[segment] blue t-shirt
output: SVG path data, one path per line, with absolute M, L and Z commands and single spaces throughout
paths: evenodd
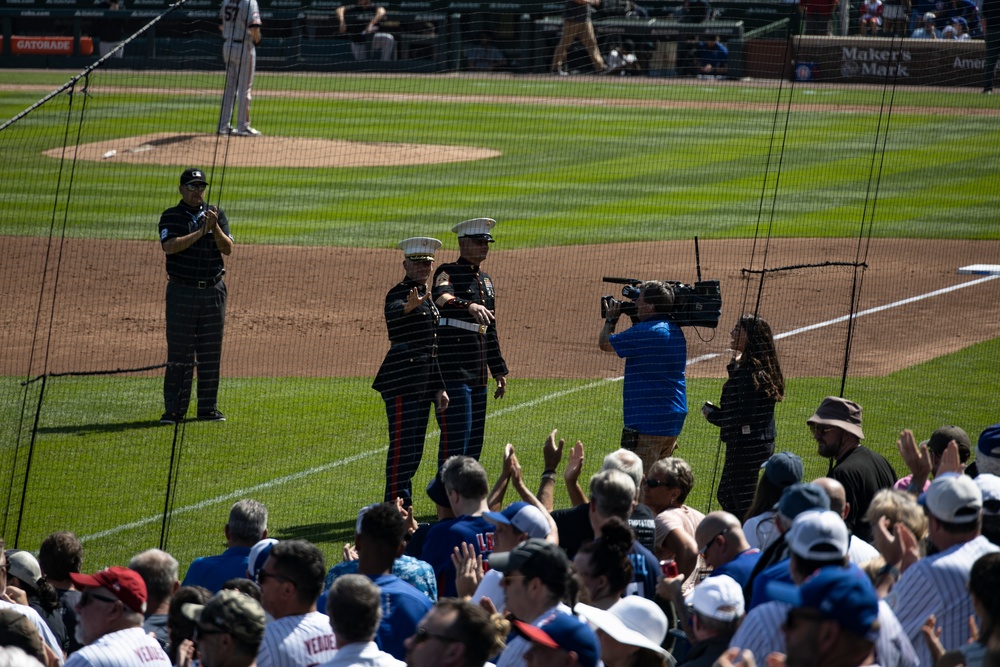
M 790 569 L 790 558 L 785 558 L 762 570 L 754 580 L 752 595 L 746 606 L 747 612 L 759 605 L 774 600 L 767 590 L 768 583 L 775 582 L 794 584 Z
M 381 604 L 383 615 L 376 637 L 376 641 L 382 650 L 400 660 L 405 660 L 407 651 L 403 641 L 415 634 L 418 623 L 433 605 L 425 595 L 412 586 L 393 575 L 383 575 L 370 578 L 382 591 Z
M 610 336 L 609 341 L 618 356 L 626 359 L 623 390 L 624 424 L 646 435 L 663 436 L 677 436 L 681 431 L 687 412 L 685 368 L 686 364 L 686 340 L 679 326 L 667 318 L 653 318 L 638 323 L 619 333 Z
M 482 555 L 485 566 L 486 558 L 493 550 L 493 534 L 496 526 L 480 516 L 463 515 L 457 518 L 439 522 L 430 529 L 427 535 L 421 558 L 432 566 L 437 576 L 439 594 L 443 597 L 455 597 L 457 593 L 455 580 L 456 574 L 452 559 L 453 549 L 464 542 L 472 545 L 476 553 Z
M 426 596 L 432 603 L 437 601 L 438 597 L 437 581 L 434 571 L 428 563 L 411 556 L 403 555 L 396 559 L 393 565 L 392 574 L 413 587 Z M 348 574 L 357 574 L 359 570 L 359 564 L 357 560 L 344 561 L 331 567 L 326 576 L 324 584 L 324 591 L 328 591 L 338 577 Z M 320 611 L 325 611 L 325 607 L 318 607 Z
M 727 66 L 728 54 L 728 49 L 720 41 L 713 44 L 701 41 L 698 44 L 698 55 L 701 66 L 711 65 L 715 69 Z
M 761 557 L 761 551 L 753 548 L 743 552 L 730 562 L 718 567 L 714 568 L 709 576 L 727 575 L 734 579 L 740 586 L 741 588 L 745 588 L 753 569 Z
M 629 556 L 633 569 L 632 581 L 626 589 L 626 595 L 637 595 L 652 600 L 654 599 L 657 580 L 660 574 L 659 562 L 651 551 L 635 540 L 629 551 Z
M 226 581 L 235 578 L 246 578 L 247 565 L 251 547 L 230 547 L 220 555 L 197 558 L 191 564 L 181 585 L 188 586 L 201 586 L 214 593 L 218 592 Z

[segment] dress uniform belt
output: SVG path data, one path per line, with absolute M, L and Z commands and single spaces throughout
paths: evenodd
M 240 39 L 239 40 L 235 39 L 229 40 L 229 42 L 236 43 L 243 43 L 244 40 Z
M 487 325 L 480 325 L 453 318 L 442 318 L 438 321 L 439 326 L 449 326 L 479 333 L 480 335 L 484 335 L 487 329 Z
M 223 272 L 207 280 L 189 280 L 176 277 L 177 276 L 168 275 L 168 281 L 179 285 L 201 289 L 206 289 L 214 286 L 222 280 L 225 272 Z

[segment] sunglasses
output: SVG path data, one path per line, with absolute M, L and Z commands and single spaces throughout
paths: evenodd
M 190 192 L 204 192 L 207 188 L 207 184 L 195 183 L 190 183 L 183 186 Z
M 644 478 L 643 483 L 649 488 L 654 489 L 660 487 L 669 487 L 671 486 L 670 482 L 666 481 L 662 481 L 652 478 Z
M 115 603 L 120 601 L 116 598 L 98 595 L 89 591 L 83 591 L 78 605 L 82 608 L 88 606 L 92 600 L 97 600 L 109 603 Z
M 283 582 L 296 583 L 293 579 L 285 576 L 279 573 L 266 571 L 268 570 L 261 569 L 257 575 L 257 581 L 262 586 L 267 579 L 275 579 Z
M 192 640 L 197 642 L 201 638 L 212 635 L 223 634 L 227 634 L 224 630 L 214 629 L 207 629 L 199 625 L 195 625 L 192 635 Z
M 801 608 L 791 608 L 788 612 L 783 628 L 787 631 L 793 631 L 797 625 L 806 622 L 820 622 L 826 620 L 824 616 L 818 612 L 813 610 Z
M 720 537 L 724 536 L 728 530 L 722 530 L 711 538 L 699 551 L 698 554 L 704 556 L 706 553 L 716 541 Z
M 832 430 L 833 427 L 816 424 L 810 424 L 809 427 L 813 434 L 822 435 Z
M 423 643 L 431 639 L 436 639 L 447 642 L 457 642 L 461 641 L 460 639 L 428 631 L 425 627 L 418 627 L 411 640 L 414 645 Z

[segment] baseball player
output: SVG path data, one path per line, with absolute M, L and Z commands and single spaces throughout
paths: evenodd
M 142 629 L 147 594 L 144 582 L 138 573 L 123 567 L 112 567 L 92 575 L 71 573 L 71 579 L 82 594 L 78 606 L 80 623 L 78 629 L 86 646 L 72 654 L 66 662 L 66 667 L 170 667 L 170 661 L 157 640 Z
M 439 362 L 449 398 L 448 408 L 437 415 L 441 433 L 441 458 L 462 454 L 478 460 L 483 446 L 489 372 L 498 383 L 493 397 L 498 400 L 504 396 L 508 371 L 499 346 L 495 317 L 495 292 L 491 277 L 479 268 L 494 240 L 490 233 L 497 221 L 487 218 L 476 218 L 459 223 L 451 229 L 458 235 L 460 254 L 458 261 L 440 266 L 435 274 L 433 290 L 434 301 L 441 312 L 438 331 L 439 345 Z
M 165 412 L 159 421 L 163 425 L 173 425 L 184 419 L 189 401 L 195 360 L 198 368 L 198 420 L 225 421 L 225 416 L 216 408 L 227 291 L 223 281 L 224 269 L 223 255 L 231 255 L 234 245 L 223 210 L 204 204 L 204 192 L 208 185 L 200 169 L 186 169 L 181 176 L 179 189 L 182 199 L 178 205 L 164 211 L 159 222 L 159 237 L 166 259 L 168 282 L 166 290 L 167 367 L 164 378 L 164 394 Z
M 389 428 L 389 445 L 386 466 L 385 502 L 392 502 L 400 496 L 408 507 L 411 503 L 411 479 L 418 469 L 422 454 L 430 406 L 435 404 L 439 413 L 447 407 L 449 398 L 445 390 L 437 358 L 437 324 L 440 313 L 431 298 L 427 283 L 434 266 L 434 253 L 441 245 L 440 240 L 424 237 L 415 237 L 402 240 L 397 246 L 404 252 L 405 279 L 392 288 L 386 296 L 384 310 L 391 346 L 373 383 L 373 388 L 380 392 L 385 402 Z M 439 451 L 438 469 L 445 460 Z
M 261 22 L 257 0 L 224 0 L 220 10 L 221 29 L 224 38 L 223 57 L 226 67 L 226 81 L 218 129 L 219 134 L 225 135 L 232 134 L 251 137 L 260 136 L 260 132 L 250 126 L 250 111 L 251 91 L 255 68 L 255 46 L 261 42 Z M 231 125 L 234 99 L 238 99 L 237 127 L 235 131 Z

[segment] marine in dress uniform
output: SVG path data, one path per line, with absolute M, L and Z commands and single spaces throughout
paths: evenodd
M 497 221 L 487 218 L 477 218 L 454 225 L 452 231 L 458 234 L 460 257 L 457 262 L 441 265 L 435 274 L 433 292 L 434 301 L 441 312 L 439 323 L 439 362 L 450 400 L 448 408 L 437 415 L 441 433 L 441 457 L 462 454 L 478 460 L 483 448 L 488 378 L 491 373 L 498 384 L 493 398 L 503 398 L 508 370 L 499 346 L 495 316 L 495 296 L 493 280 L 479 267 L 489 253 L 489 244 L 495 242 L 490 233 Z
M 226 421 L 217 404 L 227 292 L 223 277 L 225 273 L 223 255 L 231 255 L 234 245 L 226 216 L 222 210 L 204 203 L 204 194 L 207 184 L 203 170 L 187 169 L 181 174 L 179 190 L 182 198 L 178 205 L 164 211 L 159 222 L 159 238 L 166 257 L 167 284 L 166 289 L 166 310 L 167 366 L 164 378 L 164 411 L 160 424 L 176 424 L 183 419 L 188 407 L 194 368 L 197 364 L 198 420 Z
M 446 409 L 449 400 L 438 363 L 437 335 L 439 312 L 432 299 L 427 281 L 433 268 L 434 252 L 442 245 L 439 240 L 425 237 L 413 237 L 401 241 L 398 246 L 404 253 L 405 278 L 388 292 L 385 299 L 384 313 L 391 345 L 372 385 L 385 401 L 388 420 L 389 445 L 386 463 L 385 502 L 391 502 L 400 496 L 408 506 L 411 501 L 411 480 L 418 468 L 422 455 L 430 407 L 435 404 L 439 411 Z M 438 468 L 444 461 L 443 450 L 439 453 Z

